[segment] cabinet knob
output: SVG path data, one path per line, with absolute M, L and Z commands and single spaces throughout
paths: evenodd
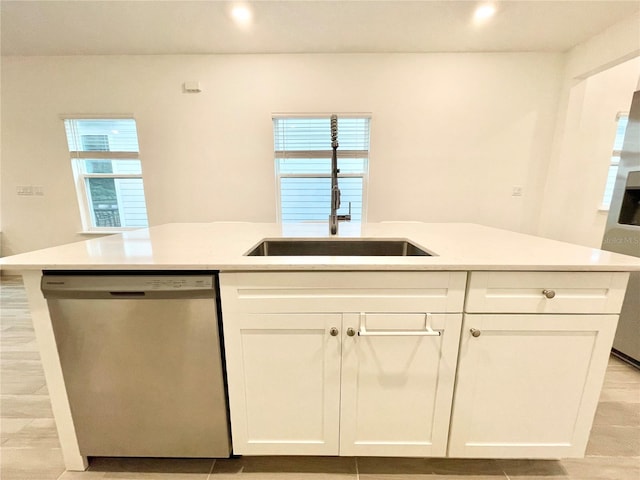
M 339 332 L 337 328 L 336 327 L 332 327 L 329 331 L 330 335 L 333 336 L 337 336 Z
M 470 332 L 473 337 L 478 337 L 480 336 L 482 332 L 479 330 L 471 327 Z
M 350 327 L 350 328 L 347 329 L 347 335 L 351 337 L 355 336 L 356 332 L 355 329 L 354 329 Z
M 545 288 L 542 292 L 542 293 L 546 298 L 551 299 L 555 297 L 556 293 L 554 290 L 546 289 Z

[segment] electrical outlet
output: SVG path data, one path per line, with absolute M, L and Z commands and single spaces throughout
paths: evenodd
M 17 193 L 17 195 L 24 196 L 29 196 L 33 195 L 33 187 L 29 185 L 21 185 L 23 186 L 18 186 L 16 187 Z
M 41 185 L 36 185 L 34 186 L 33 187 L 34 195 L 39 196 L 44 196 L 44 187 Z
M 523 190 L 522 186 L 516 185 L 515 184 L 512 188 L 512 196 L 522 196 L 523 194 Z

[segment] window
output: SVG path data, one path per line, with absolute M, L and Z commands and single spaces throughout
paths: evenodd
M 293 222 L 327 221 L 330 213 L 331 167 L 332 150 L 331 145 L 330 114 L 316 116 L 274 116 L 273 121 L 275 153 L 275 164 L 279 202 L 278 208 L 280 221 L 284 223 Z M 370 118 L 366 116 L 338 116 L 338 138 L 339 146 L 337 152 L 339 173 L 338 184 L 341 191 L 341 206 L 340 213 L 347 213 L 350 201 L 352 221 L 361 222 L 365 215 L 366 181 L 368 169 Z
M 604 193 L 601 208 L 603 210 L 608 210 L 611 202 L 622 149 L 625 132 L 628 122 L 628 113 L 618 113 L 616 117 L 617 126 L 613 149 Z
M 65 119 L 65 127 L 80 208 L 84 231 L 99 231 L 146 227 L 148 224 L 135 119 Z

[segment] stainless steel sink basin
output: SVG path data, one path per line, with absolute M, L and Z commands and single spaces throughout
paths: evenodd
M 385 239 L 298 239 L 265 239 L 244 255 L 251 256 L 432 256 L 433 254 L 407 240 Z

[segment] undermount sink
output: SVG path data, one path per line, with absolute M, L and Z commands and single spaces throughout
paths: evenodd
M 433 254 L 407 240 L 383 239 L 265 239 L 244 255 L 251 256 L 432 256 Z

